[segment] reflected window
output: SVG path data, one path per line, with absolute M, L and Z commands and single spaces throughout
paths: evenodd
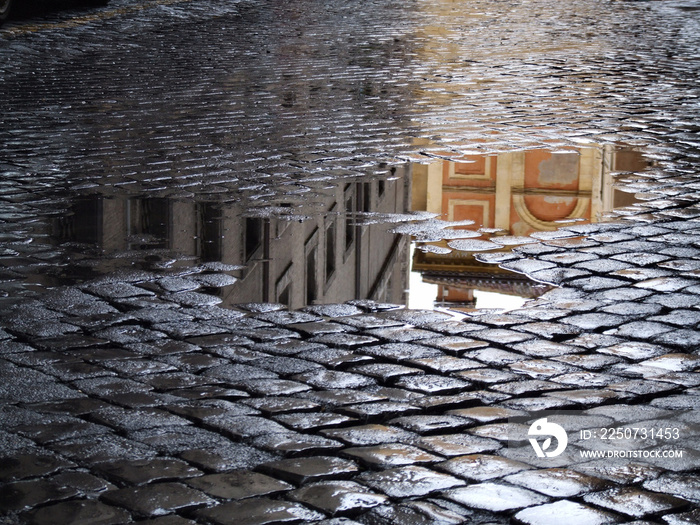
M 325 234 L 325 272 L 326 282 L 328 282 L 335 272 L 336 268 L 336 252 L 335 248 L 336 244 L 335 237 L 335 227 L 336 229 L 335 221 L 332 221 L 326 229 Z
M 222 233 L 222 220 L 221 211 L 218 206 L 208 203 L 202 203 L 199 207 L 199 236 L 200 240 L 199 249 L 199 254 L 203 262 L 217 261 L 221 261 L 223 256 Z
M 246 261 L 250 260 L 258 249 L 261 247 L 263 238 L 263 220 L 259 218 L 246 218 L 245 223 L 244 256 Z
M 345 186 L 344 196 L 345 204 L 345 250 L 347 251 L 353 244 L 355 237 L 355 227 L 353 218 L 354 216 L 355 206 L 354 204 L 355 200 L 354 189 L 353 185 L 349 184 Z
M 371 212 L 371 187 L 372 189 L 371 183 L 363 183 L 362 193 L 363 197 L 363 212 Z
M 98 244 L 102 242 L 102 231 L 103 213 L 102 200 L 96 196 L 92 198 L 80 199 L 72 205 L 69 212 L 64 216 L 57 218 L 54 222 L 54 232 L 56 238 L 61 242 L 77 242 L 93 244 Z
M 309 238 L 305 244 L 305 300 L 306 304 L 312 304 L 318 297 L 318 275 L 317 277 L 318 267 L 317 263 L 318 257 L 318 230 L 316 230 Z
M 129 234 L 131 238 L 130 247 L 167 248 L 169 239 L 170 223 L 170 202 L 166 199 L 152 199 L 131 199 L 128 204 L 128 216 Z

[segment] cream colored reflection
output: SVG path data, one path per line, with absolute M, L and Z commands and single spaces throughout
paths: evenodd
M 472 228 L 484 231 L 483 238 L 509 245 L 520 237 L 556 230 L 566 223 L 599 221 L 612 209 L 629 205 L 635 201 L 634 196 L 614 189 L 614 172 L 637 172 L 646 168 L 647 164 L 639 151 L 605 146 L 554 151 L 537 149 L 486 155 L 469 155 L 453 160 L 439 160 L 429 164 L 413 165 L 412 209 L 432 212 L 449 221 L 474 221 Z M 425 245 L 416 250 L 413 260 L 413 269 L 423 274 L 423 281 L 437 285 L 436 303 L 467 309 L 476 307 L 475 290 L 529 298 L 536 297 L 550 288 L 493 265 L 479 262 L 471 253 L 455 250 L 443 255 Z M 434 245 L 448 247 L 446 241 Z

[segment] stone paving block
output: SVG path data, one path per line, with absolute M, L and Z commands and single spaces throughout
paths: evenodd
M 178 452 L 178 456 L 182 459 L 204 470 L 215 472 L 222 472 L 237 469 L 251 469 L 263 462 L 270 461 L 276 456 L 267 452 L 246 444 L 230 442 L 222 446 L 216 448 L 196 449 L 188 449 Z
M 311 523 L 326 517 L 324 514 L 310 509 L 298 503 L 274 500 L 267 498 L 253 498 L 244 500 L 231 502 L 197 512 L 198 517 L 217 525 L 261 525 L 277 523 Z
M 524 487 L 551 497 L 564 498 L 576 497 L 586 493 L 604 490 L 609 485 L 606 481 L 568 469 L 554 468 L 553 469 L 531 470 L 522 471 L 505 477 L 504 481 L 516 485 Z
M 389 421 L 388 424 L 400 427 L 411 432 L 423 435 L 429 434 L 440 433 L 447 431 L 458 431 L 471 425 L 473 420 L 460 416 L 459 409 L 452 414 L 438 415 L 415 415 L 398 418 Z
M 325 430 L 320 433 L 331 439 L 338 440 L 353 446 L 374 445 L 398 442 L 409 442 L 418 437 L 414 434 L 398 428 L 385 425 L 371 424 L 331 430 Z
M 362 375 L 345 372 L 329 370 L 315 370 L 307 373 L 295 375 L 291 377 L 292 380 L 307 384 L 319 389 L 355 389 L 375 385 L 376 383 L 374 379 Z
M 74 399 L 84 397 L 84 394 L 77 390 L 56 382 L 53 377 L 24 367 L 18 367 L 4 360 L 0 360 L 0 377 L 2 381 L 0 385 L 0 400 L 11 402 L 38 403 Z
M 700 521 L 700 510 L 696 509 L 691 511 L 677 514 L 672 514 L 663 516 L 663 520 L 665 524 L 672 525 L 694 525 Z
M 136 487 L 130 487 L 107 492 L 101 496 L 101 500 L 105 503 L 124 508 L 137 515 L 148 517 L 160 516 L 181 510 L 213 505 L 218 502 L 202 492 L 180 483 L 167 482 L 165 483 L 158 483 Z
M 426 394 L 445 394 L 458 393 L 467 389 L 470 387 L 470 383 L 462 379 L 430 374 L 422 375 L 402 376 L 393 383 L 397 388 L 405 388 L 414 391 Z
M 622 400 L 631 397 L 623 392 L 615 392 L 610 390 L 598 389 L 574 389 L 572 390 L 565 390 L 545 393 L 544 395 L 563 399 L 572 403 L 588 406 L 596 405 L 606 402 L 611 402 L 617 400 Z
M 533 322 L 517 326 L 516 328 L 518 331 L 527 332 L 529 335 L 541 337 L 548 339 L 569 339 L 581 333 L 583 329 L 579 327 L 562 323 L 562 319 L 558 319 L 556 322 L 548 321 Z
M 567 523 L 585 525 L 605 525 L 619 523 L 622 518 L 614 514 L 596 509 L 579 503 L 566 500 L 562 500 L 552 503 L 528 508 L 520 511 L 514 515 L 514 519 L 518 524 L 527 525 L 559 525 L 565 516 Z
M 546 497 L 528 490 L 509 485 L 487 482 L 467 486 L 444 492 L 444 497 L 468 507 L 498 512 L 509 511 L 542 504 L 550 500 Z
M 151 428 L 129 432 L 128 437 L 134 440 L 152 447 L 162 453 L 169 454 L 176 454 L 191 449 L 213 449 L 232 445 L 229 440 L 217 433 L 194 426 L 177 426 Z
M 3 457 L 0 461 L 0 482 L 7 482 L 26 479 L 51 474 L 60 470 L 70 468 L 75 466 L 75 464 L 46 450 L 27 450 L 22 453 Z
M 558 375 L 575 372 L 578 370 L 563 363 L 551 360 L 541 359 L 533 359 L 529 360 L 516 362 L 508 364 L 508 368 L 515 372 L 527 375 L 534 379 L 538 379 L 545 380 Z
M 149 392 L 153 388 L 141 382 L 122 378 L 102 377 L 78 380 L 73 383 L 77 388 L 86 393 L 91 395 L 100 396 L 114 394 L 119 394 L 127 392 Z
M 507 394 L 516 396 L 520 396 L 526 394 L 533 394 L 538 392 L 553 391 L 561 389 L 561 385 L 555 382 L 539 380 L 524 380 L 520 381 L 514 381 L 491 386 L 490 389 Z
M 161 517 L 150 519 L 140 521 L 139 523 L 143 525 L 195 525 L 196 522 L 181 517 L 176 515 L 170 515 Z
M 101 434 L 84 437 L 73 438 L 59 442 L 49 444 L 50 449 L 83 465 L 88 465 L 121 459 L 128 459 L 137 460 L 156 456 L 155 450 L 141 443 L 111 434 Z
M 400 377 L 405 375 L 424 374 L 424 370 L 403 365 L 383 363 L 374 363 L 372 364 L 368 364 L 355 366 L 348 369 L 348 372 L 369 376 L 383 382 L 387 382 L 394 378 Z
M 684 329 L 680 329 L 678 330 L 673 330 L 657 335 L 652 338 L 652 342 L 680 347 L 685 350 L 691 351 L 696 348 L 700 342 L 700 335 L 697 331 Z
M 668 353 L 668 348 L 666 347 L 649 343 L 629 341 L 599 349 L 599 352 L 635 361 L 640 361 Z
M 358 447 L 348 448 L 342 451 L 343 455 L 359 461 L 374 468 L 388 468 L 408 465 L 434 463 L 442 460 L 442 458 L 426 452 L 414 446 L 398 443 L 389 443 L 389 444 L 366 447 Z
M 512 422 L 496 422 L 472 427 L 466 430 L 468 433 L 479 436 L 495 439 L 501 441 L 505 441 L 519 435 L 523 436 L 527 435 L 529 428 L 528 426 L 520 423 Z
M 584 498 L 585 502 L 609 509 L 636 518 L 646 517 L 684 510 L 688 505 L 688 501 L 666 494 L 661 494 L 644 491 L 633 487 L 625 487 L 621 488 L 614 488 L 607 491 L 588 494 Z
M 315 343 L 319 343 L 330 347 L 334 347 L 344 349 L 354 349 L 360 347 L 364 347 L 380 341 L 377 338 L 373 337 L 354 334 L 342 333 L 334 333 L 332 334 L 326 334 L 314 337 L 308 341 Z
M 462 514 L 457 513 L 428 502 L 418 501 L 414 503 L 397 504 L 385 505 L 376 507 L 365 513 L 362 517 L 363 521 L 367 521 L 381 525 L 386 525 L 402 523 L 417 525 L 426 525 L 438 523 L 442 525 L 455 525 L 464 523 L 464 513 L 470 513 L 465 509 L 462 510 Z
M 216 474 L 212 474 L 185 480 L 186 484 L 216 498 L 239 500 L 259 496 L 267 496 L 288 491 L 294 488 L 293 485 L 262 474 L 245 470 L 239 470 Z
M 489 347 L 467 353 L 468 358 L 477 360 L 491 367 L 499 367 L 509 363 L 519 361 L 523 359 L 523 355 L 518 353 L 508 351 Z
M 245 439 L 267 434 L 276 434 L 289 432 L 286 427 L 275 422 L 262 417 L 222 414 L 203 418 L 203 424 L 214 429 L 235 440 Z
M 445 373 L 457 371 L 468 370 L 476 368 L 482 368 L 486 366 L 482 363 L 470 359 L 451 356 L 440 356 L 442 357 L 415 359 L 406 363 L 413 365 L 426 368 L 434 372 Z
M 298 484 L 303 484 L 314 481 L 337 479 L 347 479 L 359 471 L 357 465 L 353 462 L 348 460 L 330 456 L 317 456 L 306 458 L 292 458 L 266 463 L 259 467 L 262 471 L 278 478 Z
M 0 512 L 4 513 L 20 511 L 54 502 L 71 498 L 81 494 L 78 490 L 72 487 L 65 487 L 45 479 L 36 479 L 28 481 L 21 481 L 5 484 L 0 493 Z
M 487 385 L 520 379 L 520 378 L 517 374 L 495 368 L 481 368 L 478 369 L 462 371 L 454 373 L 455 376 L 476 383 L 482 383 Z
M 293 374 L 298 374 L 318 370 L 319 372 L 323 371 L 323 367 L 319 364 L 302 359 L 286 356 L 272 356 L 260 353 L 260 359 L 254 359 L 246 360 L 247 365 L 256 367 L 286 376 Z
M 16 432 L 21 435 L 30 438 L 37 443 L 41 444 L 45 444 L 69 438 L 94 434 L 102 434 L 110 432 L 109 428 L 99 425 L 86 422 L 78 418 L 68 417 L 46 417 L 46 424 L 33 424 L 21 425 L 15 428 Z
M 326 481 L 306 485 L 301 488 L 290 493 L 289 498 L 325 513 L 336 516 L 350 513 L 354 514 L 387 502 L 388 498 L 383 495 L 373 493 L 367 487 L 351 481 Z
M 677 496 L 696 503 L 700 501 L 700 481 L 696 476 L 680 473 L 666 473 L 655 479 L 649 479 L 643 483 L 643 487 L 648 490 L 660 493 L 670 493 Z
M 481 423 L 490 423 L 500 421 L 504 421 L 510 418 L 515 418 L 528 415 L 525 412 L 501 407 L 489 406 L 478 406 L 469 408 L 452 410 L 447 413 L 477 421 Z
M 328 368 L 333 369 L 341 368 L 359 364 L 368 364 L 374 361 L 372 357 L 364 355 L 348 350 L 329 348 L 328 349 L 304 351 L 300 353 L 296 354 L 297 357 L 318 363 Z
M 469 480 L 484 481 L 502 477 L 532 468 L 530 465 L 517 461 L 499 456 L 484 454 L 474 454 L 454 458 L 436 465 L 435 467 L 455 475 Z
M 383 358 L 401 363 L 421 358 L 441 357 L 445 354 L 437 349 L 410 343 L 387 343 L 382 345 L 372 346 L 364 346 L 357 351 L 370 356 L 379 358 Z
M 341 426 L 353 422 L 358 421 L 354 418 L 343 415 L 330 412 L 308 412 L 297 414 L 281 414 L 273 417 L 274 420 L 283 424 L 295 430 L 301 431 L 308 430 L 316 430 Z
M 580 347 L 555 342 L 547 340 L 534 339 L 511 346 L 516 351 L 532 357 L 543 358 L 548 358 L 577 353 L 581 351 Z
M 382 328 L 378 328 L 365 331 L 370 336 L 375 337 L 381 340 L 391 342 L 409 342 L 430 339 L 436 336 L 435 332 L 411 327 L 386 327 Z
M 486 347 L 489 345 L 487 342 L 460 336 L 445 336 L 447 337 L 432 338 L 421 341 L 421 344 L 441 350 L 447 354 L 455 356 L 461 355 L 468 351 Z
M 95 468 L 100 474 L 120 484 L 139 485 L 159 480 L 174 480 L 199 476 L 204 473 L 182 461 L 166 458 L 148 458 L 134 461 L 119 461 L 99 464 Z
M 403 415 L 415 414 L 421 412 L 421 408 L 405 402 L 385 401 L 365 403 L 340 407 L 336 410 L 353 417 L 353 421 L 361 420 L 362 422 L 379 421 L 383 421 L 391 417 L 395 417 Z
M 319 436 L 292 432 L 282 434 L 275 434 L 258 436 L 251 441 L 255 446 L 267 451 L 278 454 L 287 455 L 309 454 L 316 453 L 326 453 L 343 448 L 343 444 L 339 441 Z
M 187 400 L 165 406 L 165 409 L 184 418 L 190 419 L 201 422 L 207 418 L 245 416 L 259 415 L 259 412 L 246 404 L 227 400 L 215 399 Z
M 457 478 L 419 466 L 411 466 L 402 467 L 376 472 L 366 472 L 354 479 L 392 498 L 405 498 L 415 496 L 423 496 L 443 490 L 463 485 L 466 483 Z
M 35 525 L 119 525 L 131 521 L 131 515 L 124 509 L 109 505 L 93 500 L 74 500 L 43 507 L 34 510 L 27 514 L 28 523 Z
M 146 341 L 151 341 L 164 338 L 166 337 L 164 333 L 159 331 L 149 329 L 134 325 L 120 325 L 107 328 L 99 331 L 94 334 L 96 337 L 110 341 L 117 344 L 138 343 Z
M 236 382 L 236 386 L 246 391 L 252 395 L 282 395 L 280 396 L 290 395 L 311 390 L 312 387 L 302 382 L 279 379 L 254 379 Z
M 322 405 L 339 406 L 352 405 L 362 403 L 369 403 L 388 399 L 386 395 L 376 394 L 368 392 L 349 389 L 333 389 L 329 390 L 304 392 L 295 396 L 318 403 Z
M 253 398 L 241 401 L 241 403 L 252 407 L 266 414 L 274 414 L 292 412 L 300 412 L 313 410 L 318 408 L 322 405 L 313 401 L 283 396 L 267 396 L 260 398 Z
M 90 416 L 93 421 L 99 424 L 111 427 L 118 431 L 131 431 L 164 426 L 183 425 L 190 425 L 189 421 L 183 418 L 159 409 L 148 408 L 126 409 L 119 407 L 112 407 L 101 409 L 94 413 Z

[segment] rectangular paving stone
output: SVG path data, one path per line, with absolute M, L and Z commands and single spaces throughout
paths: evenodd
M 551 469 L 528 470 L 505 476 L 504 481 L 516 485 L 521 486 L 548 496 L 559 498 L 567 498 L 580 496 L 587 493 L 604 490 L 611 484 L 607 481 L 569 469 L 561 468 L 549 468 Z
M 475 454 L 454 458 L 436 465 L 435 468 L 448 472 L 461 478 L 478 481 L 484 481 L 502 477 L 522 471 L 531 469 L 531 466 L 521 462 L 495 455 L 481 454 Z
M 178 454 L 180 458 L 201 468 L 202 469 L 214 472 L 223 472 L 238 469 L 253 468 L 261 463 L 274 459 L 274 455 L 250 445 L 242 443 L 229 443 L 228 445 L 215 448 L 197 449 L 188 449 L 183 451 Z
M 606 525 L 620 523 L 622 519 L 620 516 L 578 503 L 566 500 L 562 500 L 549 504 L 541 505 L 522 510 L 515 514 L 514 518 L 517 523 L 524 525 L 560 525 L 564 518 L 571 523 L 578 523 L 590 525 Z
M 131 515 L 125 509 L 109 505 L 93 500 L 74 500 L 38 508 L 25 515 L 33 525 L 70 525 L 78 523 L 93 523 L 103 525 L 120 525 L 131 521 Z
M 549 501 L 547 497 L 522 488 L 498 483 L 487 482 L 458 488 L 443 493 L 444 497 L 467 507 L 486 510 L 494 512 L 500 512 L 519 509 L 545 503 Z
M 688 501 L 670 495 L 649 492 L 633 487 L 624 487 L 620 488 L 614 488 L 607 491 L 592 493 L 584 496 L 584 501 L 588 503 L 609 509 L 632 517 L 639 518 L 684 510 L 688 505 Z
M 376 472 L 366 472 L 357 477 L 356 480 L 392 498 L 407 498 L 417 496 L 424 496 L 447 489 L 460 486 L 466 484 L 463 480 L 419 466 L 407 466 Z
M 260 473 L 244 470 L 239 470 L 217 474 L 212 474 L 184 480 L 186 484 L 216 498 L 239 500 L 257 496 L 266 496 L 285 492 L 295 488 L 290 484 Z
M 97 471 L 107 478 L 122 484 L 139 485 L 159 480 L 174 480 L 182 478 L 188 478 L 202 475 L 203 472 L 179 460 L 167 458 L 146 458 L 148 459 L 119 461 L 101 464 L 96 467 Z
M 352 447 L 342 451 L 343 455 L 359 461 L 373 468 L 388 468 L 401 466 L 434 463 L 442 460 L 443 458 L 436 456 L 418 448 L 410 445 L 398 443 L 389 443 L 389 444 L 366 447 Z
M 416 435 L 396 427 L 376 424 L 370 424 L 337 429 L 325 430 L 320 433 L 328 438 L 341 441 L 349 445 L 358 446 L 410 441 L 416 439 Z
M 316 435 L 305 434 L 293 432 L 289 432 L 284 434 L 275 434 L 258 436 L 251 441 L 255 446 L 272 453 L 279 454 L 286 456 L 292 455 L 327 453 L 343 448 L 343 443 Z
M 180 510 L 214 505 L 218 502 L 202 492 L 180 483 L 171 482 L 169 483 L 158 483 L 136 487 L 130 487 L 107 492 L 101 496 L 101 500 L 109 504 L 124 508 L 140 516 L 153 517 L 167 514 Z
M 317 456 L 305 458 L 292 458 L 266 463 L 260 466 L 260 470 L 271 475 L 293 483 L 299 484 L 330 479 L 344 479 L 350 477 L 360 470 L 354 462 L 345 459 L 329 456 Z
M 389 501 L 386 496 L 374 493 L 364 486 L 351 481 L 326 481 L 307 485 L 290 493 L 289 497 L 294 500 L 333 516 L 339 516 L 358 513 Z
M 275 523 L 310 523 L 326 518 L 325 514 L 307 508 L 299 503 L 276 500 L 265 498 L 253 498 L 227 503 L 197 512 L 197 517 L 217 525 L 263 525 Z

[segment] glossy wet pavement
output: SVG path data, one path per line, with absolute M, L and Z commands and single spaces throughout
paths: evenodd
M 526 4 L 486 1 L 457 4 L 424 0 L 416 3 L 313 3 L 115 2 L 101 11 L 69 5 L 49 13 L 25 14 L 0 30 L 2 53 L 2 277 L 0 495 L 1 523 L 407 523 L 700 523 L 698 400 L 700 212 L 697 206 L 698 11 L 693 2 L 530 2 Z M 426 255 L 446 256 L 451 264 L 477 252 L 469 271 L 449 278 L 526 288 L 534 299 L 517 310 L 453 312 L 404 309 L 409 238 L 410 233 Z M 469 222 L 431 203 L 431 167 L 485 182 L 488 174 L 441 163 L 478 164 L 483 160 L 499 177 L 458 202 L 499 209 L 469 230 Z M 528 441 L 531 422 L 545 416 L 568 430 L 569 448 L 561 456 L 539 458 Z M 553 162 L 544 149 L 582 159 L 575 182 L 540 171 L 542 187 L 529 187 L 526 152 L 539 151 L 538 162 Z M 597 458 L 581 452 L 627 448 L 683 452 L 683 457 Z M 612 171 L 638 202 L 605 197 Z M 447 286 L 438 262 L 417 256 L 425 275 Z M 609 439 L 619 426 L 654 433 L 649 439 Z M 645 162 L 623 163 L 620 152 L 635 149 Z M 522 211 L 538 199 L 558 207 Z M 454 220 L 453 229 L 431 218 Z

